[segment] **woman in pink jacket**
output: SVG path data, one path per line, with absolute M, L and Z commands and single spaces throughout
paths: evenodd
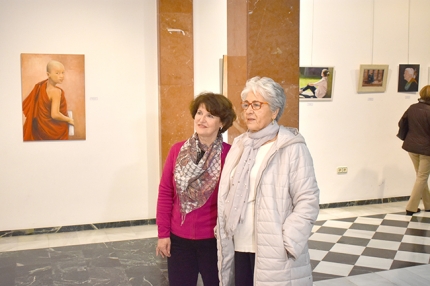
M 226 155 L 230 148 L 229 144 L 223 143 L 221 134 L 231 126 L 236 117 L 232 104 L 224 95 L 210 93 L 202 93 L 190 104 L 190 111 L 194 121 L 194 127 L 195 133 L 187 140 L 173 145 L 166 160 L 159 188 L 157 208 L 158 242 L 155 254 L 167 257 L 169 282 L 171 286 L 196 286 L 199 272 L 205 285 L 218 285 L 217 252 L 216 240 L 214 236 L 214 229 L 217 218 L 217 199 L 219 179 Z

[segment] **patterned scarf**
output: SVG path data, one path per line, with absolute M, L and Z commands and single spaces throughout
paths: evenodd
M 279 131 L 279 126 L 276 121 L 274 124 L 270 124 L 258 132 L 253 133 L 248 131 L 244 140 L 244 149 L 236 168 L 236 170 L 226 199 L 224 215 L 226 222 L 225 229 L 227 236 L 232 237 L 240 220 L 242 220 L 246 209 L 245 205 L 249 195 L 249 185 L 251 168 L 253 167 L 258 150 L 262 145 L 276 136 Z
M 177 158 L 174 173 L 174 177 L 179 198 L 182 218 L 182 225 L 185 220 L 185 216 L 192 211 L 203 206 L 212 194 L 220 176 L 221 168 L 222 135 L 218 135 L 216 139 L 207 149 L 201 158 L 202 151 L 199 145 L 199 140 L 196 132 L 192 137 L 187 140 L 181 148 Z

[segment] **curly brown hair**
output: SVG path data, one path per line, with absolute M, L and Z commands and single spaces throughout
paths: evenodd
M 196 97 L 191 103 L 189 108 L 193 119 L 194 119 L 200 105 L 204 104 L 207 111 L 213 115 L 219 117 L 221 122 L 223 126 L 219 133 L 225 132 L 233 123 L 236 118 L 236 115 L 232 104 L 230 100 L 223 95 L 210 92 L 203 92 Z

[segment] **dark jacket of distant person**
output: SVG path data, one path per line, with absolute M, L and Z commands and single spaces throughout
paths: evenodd
M 402 146 L 403 149 L 410 152 L 423 155 L 430 156 L 430 101 L 419 99 L 419 103 L 413 104 L 407 109 L 402 118 L 406 117 L 408 121 L 408 132 Z

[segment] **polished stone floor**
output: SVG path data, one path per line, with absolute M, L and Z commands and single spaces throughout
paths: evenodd
M 406 201 L 382 204 L 325 209 L 320 210 L 319 217 L 309 241 L 310 252 L 313 270 L 314 286 L 332 285 L 430 285 L 430 212 L 422 212 L 410 217 L 403 214 Z M 126 285 L 168 285 L 165 259 L 155 256 L 156 226 L 146 225 L 117 228 L 60 233 L 5 237 L 0 238 L 0 286 L 25 285 L 109 285 L 115 286 Z

